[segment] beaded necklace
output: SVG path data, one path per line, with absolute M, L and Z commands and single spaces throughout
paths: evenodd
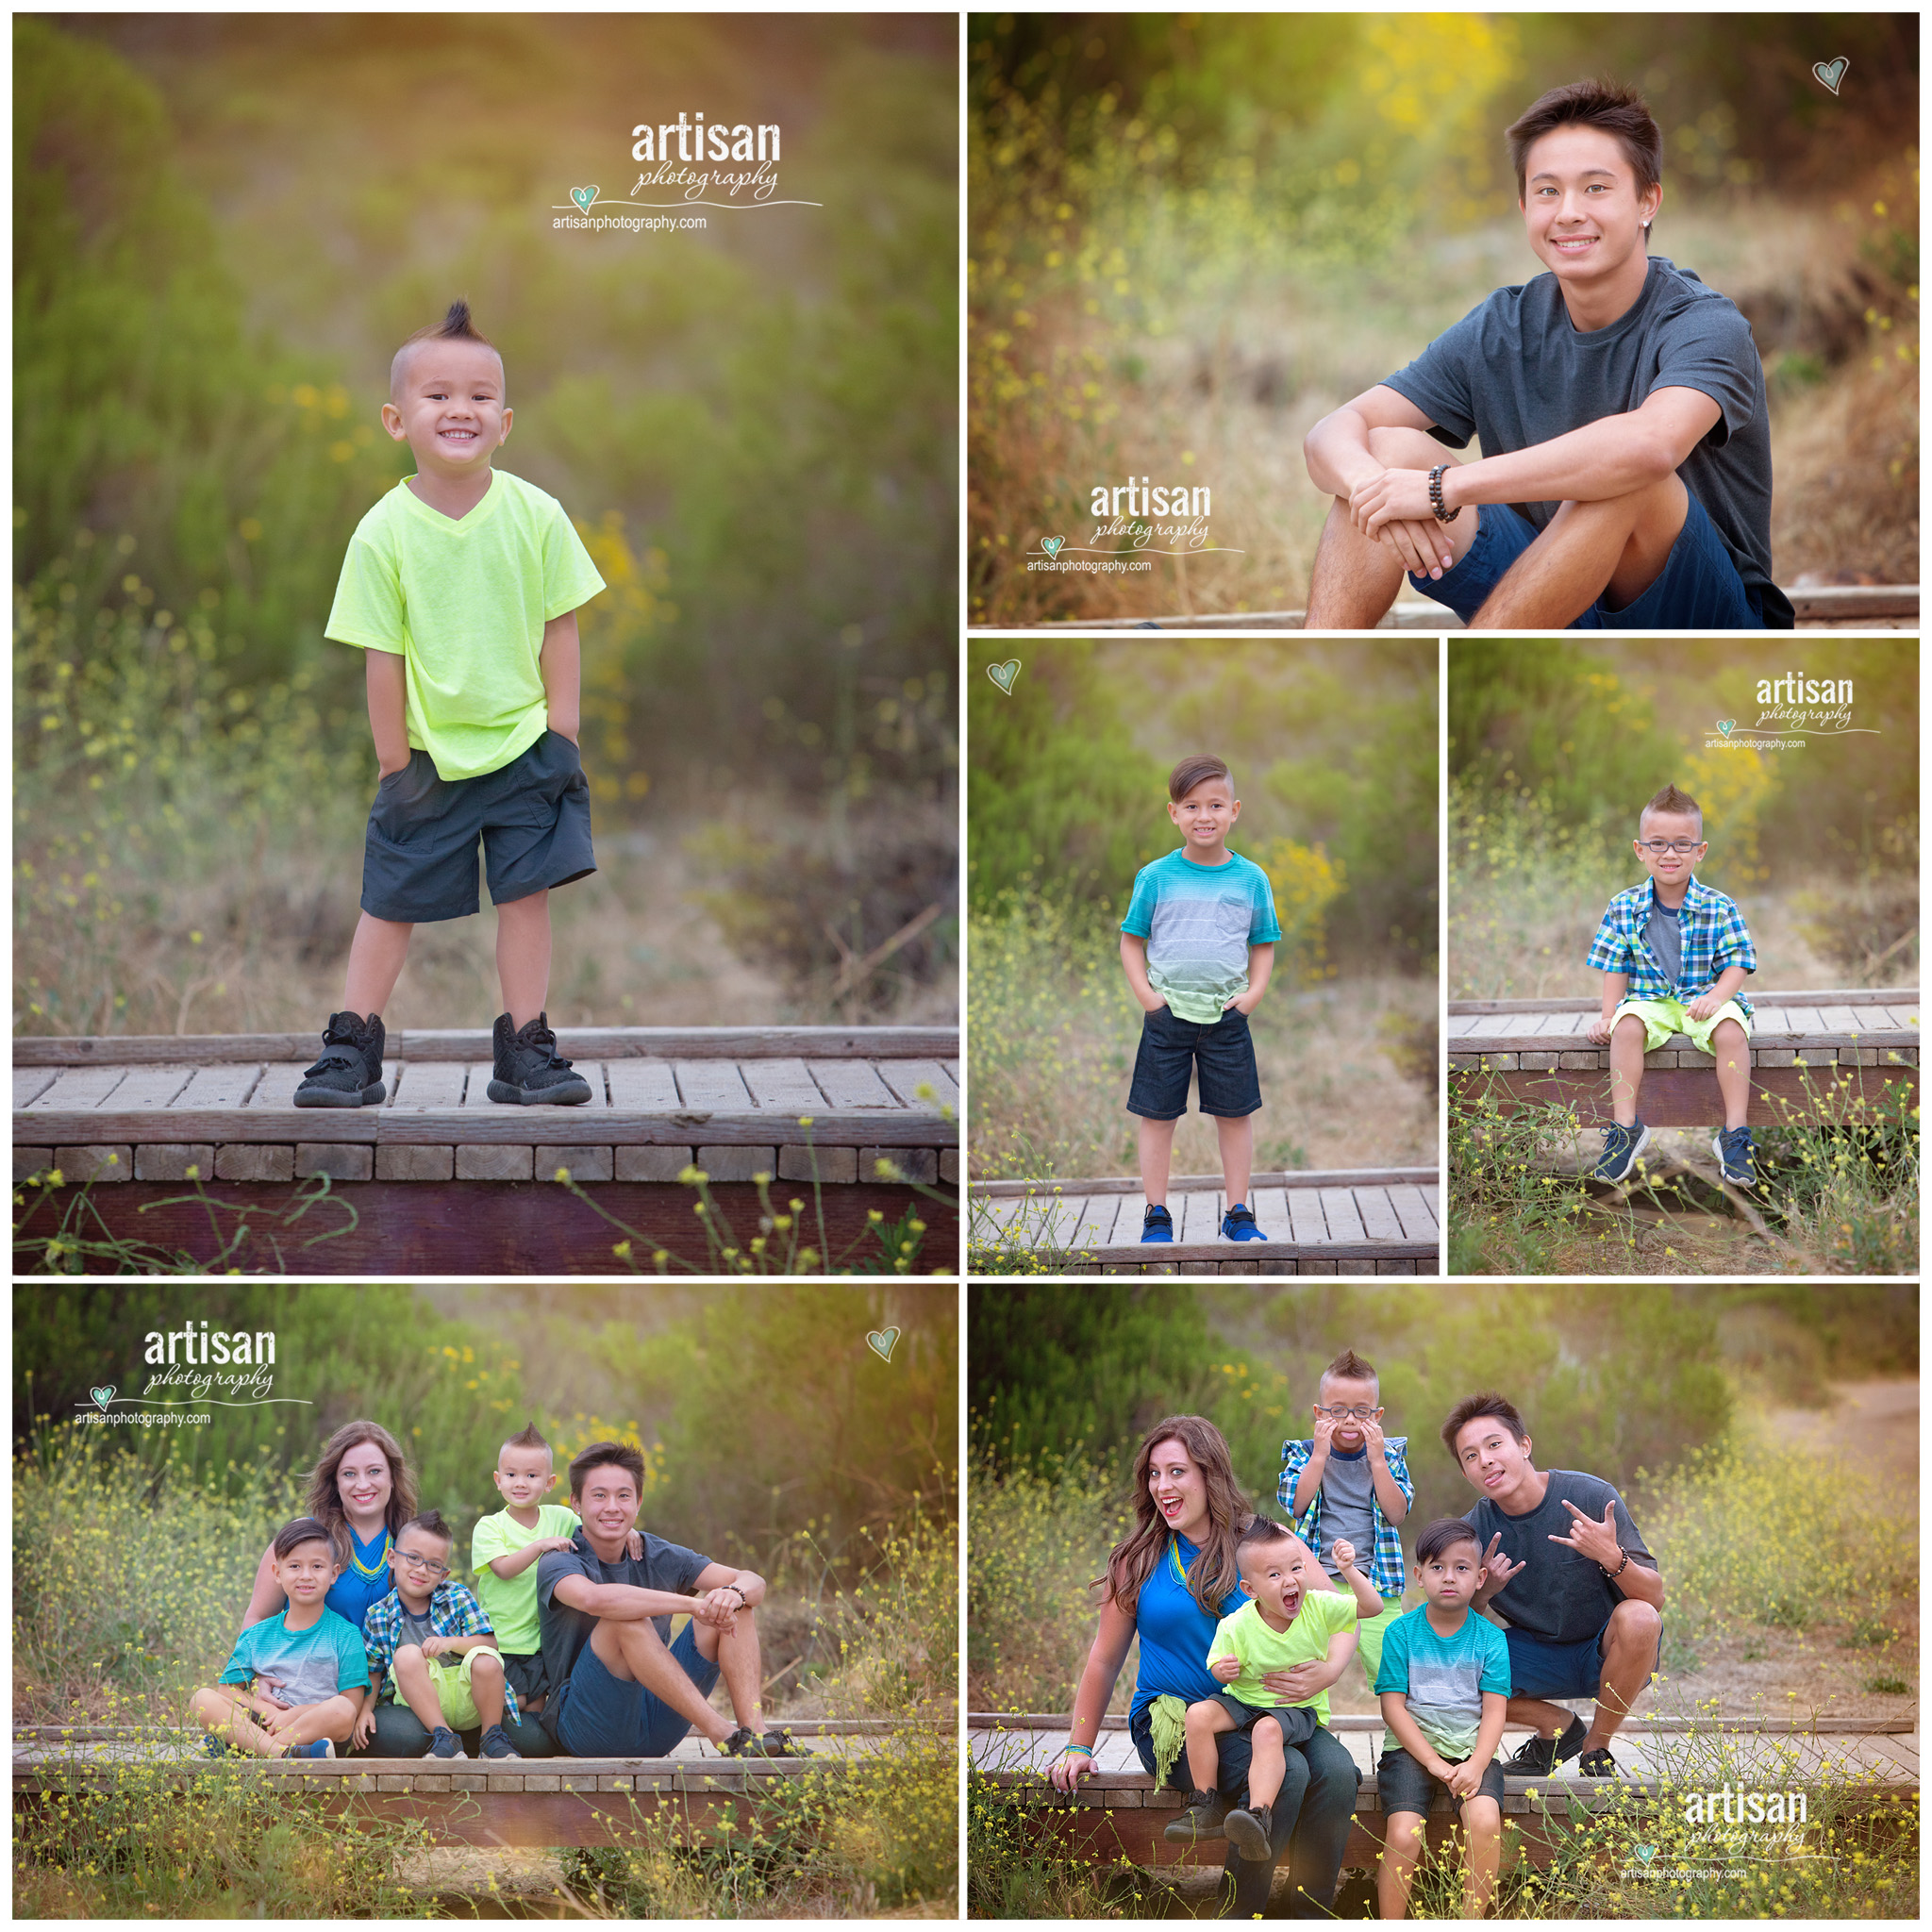
M 381 1544 L 376 1553 L 375 1564 L 365 1564 L 357 1551 L 358 1537 L 352 1524 L 344 1518 L 350 1532 L 352 1565 L 356 1572 L 365 1577 L 374 1579 L 386 1574 L 389 1541 L 389 1530 L 385 1520 L 381 1536 Z

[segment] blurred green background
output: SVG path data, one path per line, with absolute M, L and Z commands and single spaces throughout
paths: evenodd
M 1386 1164 L 1338 1158 L 1374 1143 L 1434 1151 L 1434 980 L 1437 920 L 1436 645 L 1396 637 L 1369 642 L 1216 642 L 1210 647 L 1036 639 L 1024 647 L 975 642 L 968 650 L 968 710 L 973 763 L 967 796 L 974 1172 L 1063 1176 L 1132 1171 L 1134 1124 L 1123 1108 L 1141 1016 L 1120 970 L 1118 927 L 1139 869 L 1180 843 L 1167 811 L 1167 774 L 1181 756 L 1208 750 L 1229 762 L 1243 810 L 1229 845 L 1268 871 L 1283 932 L 1270 990 L 1253 1017 L 1266 1106 L 1257 1126 L 1261 1168 Z M 1176 1173 L 1214 1167 L 1209 1129 L 1197 1119 L 1183 1127 Z M 986 673 L 1016 653 L 1023 662 L 1008 694 Z
M 1710 849 L 1698 875 L 1737 899 L 1755 936 L 1760 989 L 1916 985 L 1919 963 L 1919 646 L 1916 641 L 1832 638 L 1792 641 L 1629 641 L 1603 646 L 1542 640 L 1451 641 L 1447 698 L 1450 791 L 1449 986 L 1451 998 L 1589 994 L 1599 989 L 1584 959 L 1608 898 L 1642 877 L 1630 848 L 1641 806 L 1668 781 L 1698 799 Z M 1804 737 L 1801 747 L 1757 750 L 1723 743 L 1715 721 L 1734 720 L 1740 737 L 1758 723 L 1757 685 L 1791 675 L 1853 683 L 1852 735 Z
M 15 17 L 14 492 L 20 1027 L 66 1033 L 301 1024 L 328 1007 L 356 909 L 359 821 L 374 781 L 358 654 L 321 638 L 348 534 L 411 463 L 378 422 L 393 348 L 461 292 L 504 357 L 516 425 L 498 460 L 564 502 L 610 587 L 584 614 L 585 733 L 605 874 L 563 897 L 553 1019 L 750 1018 L 950 1008 L 954 948 L 958 89 L 953 23 L 927 17 L 163 15 Z M 659 108 L 782 126 L 781 192 L 823 207 L 710 212 L 703 234 L 557 233 L 550 221 L 575 183 L 621 203 L 637 176 L 629 129 Z M 399 999 L 406 1024 L 479 1024 L 488 918 L 422 941 Z M 938 902 L 945 913 L 833 1000 L 833 976 Z
M 1394 371 L 1492 290 L 1541 272 L 1524 238 L 1502 131 L 1542 91 L 1604 73 L 1642 90 L 1665 137 L 1665 199 L 1651 246 L 1733 298 L 1750 318 L 1771 386 L 1775 475 L 1773 541 L 1778 581 L 1917 581 L 1918 30 L 1912 14 L 990 14 L 969 21 L 969 609 L 976 622 L 1299 607 L 1325 505 L 1307 479 L 1298 445 L 1316 418 Z M 1024 572 L 1022 553 L 1058 529 L 1074 542 L 1092 488 L 1132 475 L 1210 485 L 1213 542 L 1243 552 L 1109 578 Z M 1842 55 L 1849 62 L 1835 98 L 1811 75 L 1812 64 Z

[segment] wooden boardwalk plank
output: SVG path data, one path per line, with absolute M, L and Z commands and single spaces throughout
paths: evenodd
M 389 1108 L 400 1112 L 417 1112 L 432 1108 L 460 1108 L 471 1073 L 475 1069 L 486 1085 L 489 1076 L 484 1062 L 411 1061 L 402 1064 L 392 1086 Z
M 1170 1210 L 1178 1210 L 1184 1205 L 1184 1213 L 1175 1211 L 1175 1242 L 1195 1244 L 1219 1241 L 1223 1195 L 1220 1190 L 1192 1191 L 1177 1197 L 1170 1196 Z
M 284 1062 L 258 1065 L 258 1076 L 239 1106 L 246 1113 L 272 1110 L 285 1111 L 292 1108 L 292 1098 L 310 1062 Z M 388 1094 L 393 1095 L 399 1064 L 391 1058 L 385 1062 L 384 1080 Z M 313 1109 L 314 1118 L 373 1111 L 369 1109 Z M 215 1107 L 231 1106 L 237 1103 L 217 1100 Z M 332 1132 L 326 1138 L 336 1140 L 343 1138 Z M 185 1134 L 182 1139 L 195 1138 Z
M 958 1112 L 959 1096 L 957 1084 L 941 1064 L 933 1060 L 880 1060 L 874 1063 L 878 1075 L 906 1107 L 932 1110 L 942 1107 Z M 933 1089 L 931 1097 L 921 1097 L 917 1091 L 923 1084 Z
M 131 1069 L 114 1090 L 116 1111 L 165 1108 L 171 1104 L 189 1083 L 193 1070 L 184 1065 L 149 1066 Z
M 172 1104 L 176 1108 L 240 1108 L 246 1103 L 262 1077 L 263 1070 L 258 1063 L 230 1063 L 196 1068 L 191 1080 Z
M 1320 1192 L 1330 1242 L 1360 1242 L 1368 1239 L 1357 1203 L 1355 1191 L 1324 1189 Z
M 1079 1249 L 1096 1248 L 1112 1243 L 1123 1196 L 1109 1194 L 1099 1196 L 1084 1196 L 1074 1203 L 1069 1216 L 1071 1243 Z M 1139 1229 L 1135 1228 L 1134 1235 L 1137 1240 Z
M 1437 1232 L 1436 1224 L 1420 1191 L 1411 1188 L 1393 1188 L 1386 1191 L 1386 1198 L 1400 1226 L 1403 1237 L 1411 1241 L 1433 1240 Z
M 1371 1241 L 1399 1241 L 1405 1239 L 1405 1232 L 1393 1208 L 1387 1189 L 1359 1189 L 1355 1191 L 1355 1199 L 1366 1234 Z
M 52 1068 L 16 1068 L 13 1076 L 13 1106 L 16 1111 L 26 1108 L 33 1100 L 51 1087 L 58 1076 L 58 1070 Z
M 811 1070 L 829 1105 L 841 1108 L 897 1108 L 901 1104 L 868 1060 L 824 1060 L 814 1062 Z
M 676 1113 L 682 1106 L 673 1068 L 667 1060 L 630 1058 L 606 1063 L 606 1083 L 613 1108 L 643 1112 Z
M 1440 1232 L 1441 1222 L 1440 1188 L 1431 1186 L 1421 1188 L 1416 1191 L 1422 1199 L 1429 1215 L 1432 1225 Z
M 673 1063 L 681 1100 L 687 1108 L 743 1109 L 755 1105 L 735 1062 L 727 1060 L 679 1060 Z
M 1269 1239 L 1274 1241 L 1293 1241 L 1289 1191 L 1279 1189 L 1251 1190 L 1251 1203 L 1258 1224 Z
M 123 1066 L 107 1065 L 64 1069 L 58 1079 L 23 1110 L 28 1113 L 97 1108 L 126 1078 L 128 1070 Z
M 541 1109 L 547 1115 L 571 1115 L 579 1118 L 609 1112 L 603 1063 L 593 1060 L 574 1060 L 572 1070 L 585 1079 L 592 1091 L 590 1101 L 563 1108 L 546 1106 Z M 466 1090 L 458 1104 L 464 1112 L 483 1110 L 514 1116 L 538 1111 L 511 1103 L 493 1102 L 488 1093 L 492 1070 L 487 1065 L 471 1063 Z M 401 1103 L 407 1108 L 409 1096 L 404 1095 Z
M 821 1104 L 822 1097 L 803 1059 L 748 1059 L 737 1063 L 737 1069 L 752 1098 L 759 1108 L 780 1109 L 793 1114 L 813 1112 Z

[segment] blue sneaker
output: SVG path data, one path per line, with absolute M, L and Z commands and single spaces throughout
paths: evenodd
M 1746 1125 L 1734 1129 L 1724 1129 L 1713 1136 L 1712 1146 L 1719 1162 L 1724 1181 L 1735 1186 L 1753 1187 L 1756 1181 L 1753 1146 L 1750 1127 Z
M 1228 1208 L 1224 1216 L 1221 1232 L 1224 1239 L 1238 1241 L 1264 1241 L 1267 1237 L 1258 1227 L 1251 1208 L 1242 1203 Z
M 313 1741 L 309 1746 L 292 1748 L 284 1755 L 291 1757 L 322 1758 L 333 1758 L 336 1755 L 334 1743 L 331 1740 L 325 1738 Z
M 1141 1241 L 1172 1243 L 1174 1240 L 1174 1225 L 1171 1212 L 1163 1206 L 1150 1205 L 1145 1211 Z
M 1623 1181 L 1629 1175 L 1639 1156 L 1649 1142 L 1650 1131 L 1640 1119 L 1631 1127 L 1613 1123 L 1605 1128 L 1605 1143 L 1603 1153 L 1593 1172 L 1593 1177 L 1602 1181 L 1614 1183 Z

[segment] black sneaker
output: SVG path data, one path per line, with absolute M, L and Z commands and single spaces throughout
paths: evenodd
M 1586 1777 L 1615 1777 L 1621 1775 L 1621 1771 L 1607 1747 L 1599 1747 L 1581 1756 L 1578 1761 L 1578 1775 Z
M 522 1755 L 510 1741 L 501 1724 L 489 1725 L 481 1735 L 481 1750 L 484 1757 L 494 1758 L 521 1758 Z
M 544 1104 L 581 1105 L 593 1098 L 588 1081 L 572 1070 L 572 1063 L 556 1053 L 556 1035 L 547 1025 L 547 1012 L 514 1032 L 510 1017 L 507 1012 L 496 1019 L 493 1030 L 493 1074 L 487 1091 L 491 1102 L 524 1105 Z
M 1145 1210 L 1141 1241 L 1172 1243 L 1174 1240 L 1174 1224 L 1171 1213 L 1165 1206 L 1150 1205 Z
M 464 1755 L 461 1741 L 456 1731 L 448 1726 L 440 1725 L 434 1730 L 429 1747 L 425 1756 L 446 1759 L 458 1758 Z
M 1224 1801 L 1217 1794 L 1195 1790 L 1191 1793 L 1187 1807 L 1164 1826 L 1163 1837 L 1168 1843 L 1188 1844 L 1225 1838 L 1224 1824 L 1229 1814 Z
M 1262 1805 L 1230 1811 L 1225 1818 L 1225 1837 L 1237 1849 L 1242 1858 L 1249 1861 L 1265 1861 L 1271 1857 L 1270 1835 L 1272 1827 L 1272 1807 Z
M 721 1754 L 738 1757 L 803 1757 L 815 1755 L 798 1742 L 789 1733 L 771 1728 L 760 1735 L 753 1732 L 746 1726 L 741 1725 L 717 1747 Z
M 380 1015 L 371 1015 L 367 1021 L 351 1011 L 332 1013 L 323 1037 L 324 1054 L 308 1071 L 293 1096 L 293 1105 L 306 1108 L 350 1108 L 381 1103 L 386 1095 L 381 1073 L 386 1036 Z
M 1576 1757 L 1589 1729 L 1580 1717 L 1573 1717 L 1559 1739 L 1549 1739 L 1534 1733 L 1504 1765 L 1505 1775 L 1541 1778 L 1553 1775 L 1557 1766 Z

